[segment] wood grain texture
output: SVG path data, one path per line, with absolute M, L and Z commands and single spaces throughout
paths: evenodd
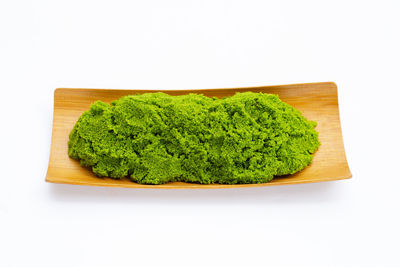
M 59 88 L 54 91 L 54 108 L 52 141 L 49 164 L 46 178 L 46 182 L 83 185 L 141 188 L 165 188 L 170 189 L 209 188 L 229 188 L 266 186 L 318 182 L 345 179 L 351 177 L 344 150 L 339 116 L 337 90 L 336 84 L 331 82 L 317 83 L 238 88 L 190 90 L 116 90 L 94 89 L 77 89 Z M 244 92 L 248 91 L 270 93 L 279 95 L 280 99 L 301 111 L 305 117 L 318 123 L 317 129 L 321 145 L 316 153 L 311 165 L 296 174 L 275 178 L 270 183 L 256 184 L 224 185 L 220 184 L 205 185 L 177 182 L 160 185 L 143 185 L 132 182 L 127 179 L 116 180 L 108 178 L 97 178 L 89 169 L 81 167 L 78 161 L 68 158 L 68 144 L 69 134 L 77 120 L 83 112 L 89 109 L 91 104 L 98 100 L 109 102 L 126 95 L 148 92 L 159 92 L 161 91 L 173 95 L 179 95 L 191 93 L 199 93 L 209 96 L 223 97 L 232 95 L 238 92 Z

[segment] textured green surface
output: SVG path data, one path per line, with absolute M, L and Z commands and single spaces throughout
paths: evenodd
M 123 97 L 115 101 L 110 105 L 100 101 L 95 102 L 88 111 L 84 112 L 75 125 L 70 135 L 69 145 L 69 156 L 80 161 L 82 166 L 89 166 L 96 175 L 109 177 L 118 179 L 127 176 L 136 182 L 144 184 L 161 184 L 172 181 L 182 181 L 206 184 L 215 183 L 229 184 L 244 183 L 262 183 L 270 181 L 276 175 L 292 174 L 301 170 L 311 163 L 313 156 L 319 145 L 318 134 L 314 129 L 317 123 L 305 119 L 300 112 L 280 100 L 276 95 L 246 92 L 222 99 L 211 98 L 195 94 L 172 96 L 162 93 L 151 93 Z

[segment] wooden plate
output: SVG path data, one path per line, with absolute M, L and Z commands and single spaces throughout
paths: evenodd
M 192 90 L 116 90 L 94 89 L 77 89 L 59 88 L 54 91 L 54 110 L 51 153 L 46 178 L 46 182 L 82 185 L 141 188 L 168 188 L 172 189 L 181 188 L 224 188 L 253 187 L 317 182 L 337 180 L 350 178 L 351 174 L 346 159 L 341 131 L 338 106 L 337 87 L 334 82 L 319 83 L 239 88 Z M 90 105 L 97 100 L 108 102 L 129 94 L 162 91 L 171 95 L 179 95 L 191 93 L 199 93 L 209 96 L 223 97 L 246 91 L 271 93 L 279 95 L 280 99 L 300 110 L 305 117 L 318 123 L 317 129 L 321 145 L 316 153 L 312 164 L 297 174 L 275 178 L 270 183 L 256 184 L 224 185 L 219 184 L 205 185 L 177 182 L 169 183 L 162 185 L 143 185 L 132 182 L 127 179 L 116 180 L 108 178 L 98 178 L 89 170 L 80 166 L 79 162 L 70 158 L 67 154 L 69 134 L 82 112 L 89 109 Z

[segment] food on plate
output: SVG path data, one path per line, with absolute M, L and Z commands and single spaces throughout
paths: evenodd
M 277 95 L 261 93 L 246 92 L 223 98 L 209 97 L 198 94 L 192 94 L 173 96 L 163 93 L 150 93 L 126 96 L 114 101 L 110 104 L 98 101 L 91 105 L 90 109 L 82 114 L 69 135 L 68 150 L 69 156 L 80 161 L 81 165 L 90 168 L 98 177 L 110 177 L 116 179 L 127 177 L 133 181 L 142 184 L 161 184 L 177 181 L 206 184 L 241 184 L 270 182 L 275 176 L 292 174 L 303 169 L 312 162 L 313 154 L 319 147 L 318 134 L 315 129 L 316 122 L 308 120 L 297 110 L 288 104 L 281 101 Z

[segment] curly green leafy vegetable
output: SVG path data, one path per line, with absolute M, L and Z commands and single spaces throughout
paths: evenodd
M 316 123 L 303 117 L 300 112 L 282 101 L 276 95 L 248 92 L 221 99 L 195 94 L 172 96 L 162 93 L 148 93 L 123 97 L 109 104 L 99 101 L 95 102 L 88 111 L 84 112 L 75 125 L 69 137 L 68 150 L 69 156 L 80 161 L 81 165 L 90 167 L 97 176 L 116 178 L 129 177 L 132 181 L 143 184 L 161 184 L 174 181 L 180 181 L 207 184 L 217 183 L 228 184 L 261 183 L 269 182 L 275 176 L 292 174 L 301 170 L 312 162 L 313 154 L 319 146 L 318 134 L 315 130 Z

